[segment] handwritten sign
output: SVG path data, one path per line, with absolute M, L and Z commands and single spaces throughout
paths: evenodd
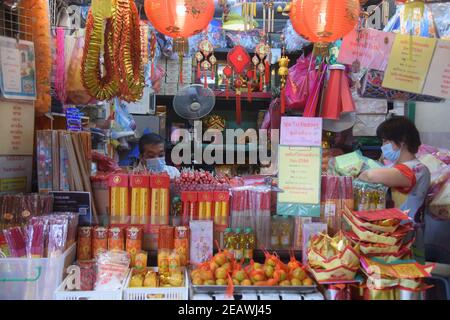
M 432 62 L 431 63 L 427 79 L 424 86 L 423 94 L 450 99 L 450 41 L 442 40 L 438 40 Z
M 0 155 L 33 155 L 33 147 L 34 117 L 34 107 L 32 103 L 17 102 L 11 101 L 1 101 L 0 116 L 0 136 L 2 140 L 0 144 Z
M 319 204 L 320 200 L 321 162 L 321 149 L 316 147 L 298 147 L 280 146 L 279 149 L 279 187 L 285 191 L 278 194 L 278 201 L 282 203 Z
M 436 44 L 436 39 L 397 34 L 393 45 L 387 68 L 386 69 L 382 85 L 383 87 L 415 93 L 421 94 L 431 61 Z
M 280 144 L 284 145 L 293 146 L 321 146 L 322 140 L 322 118 L 294 117 L 281 117 L 281 123 Z
M 354 30 L 346 36 L 344 37 L 337 61 L 343 64 L 352 65 L 355 61 L 359 61 L 361 67 L 383 71 L 386 69 L 388 61 L 388 53 L 391 52 L 395 37 L 394 33 L 380 31 L 373 29 L 362 29 L 358 37 L 358 32 Z

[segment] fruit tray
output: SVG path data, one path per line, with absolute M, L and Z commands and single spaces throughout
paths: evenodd
M 234 288 L 234 293 L 312 293 L 317 292 L 317 285 L 305 286 L 239 286 L 235 285 Z M 193 285 L 191 278 L 189 275 L 189 285 L 192 289 L 193 293 L 202 294 L 222 294 L 226 292 L 228 286 L 214 285 Z

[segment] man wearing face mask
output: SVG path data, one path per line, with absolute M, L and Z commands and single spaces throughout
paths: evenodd
M 415 155 L 418 151 L 421 142 L 419 133 L 413 122 L 405 117 L 393 117 L 382 123 L 377 129 L 377 136 L 382 139 L 383 143 L 381 148 L 384 160 L 388 160 L 390 164 L 383 168 L 364 171 L 359 177 L 361 180 L 372 183 L 381 183 L 391 188 L 391 195 L 396 207 L 402 210 L 409 210 L 409 215 L 416 223 L 416 231 L 418 226 L 423 222 L 423 217 L 419 217 L 418 213 L 424 203 L 430 183 L 430 173 L 427 167 L 418 160 Z M 415 252 L 415 256 L 422 256 L 424 252 Z M 418 245 L 417 249 L 423 251 L 422 244 Z M 421 236 L 416 232 L 417 238 Z
M 139 163 L 136 169 L 142 171 L 146 169 L 150 171 L 157 172 L 167 172 L 171 179 L 177 178 L 180 174 L 178 169 L 172 166 L 167 166 L 165 160 L 165 142 L 163 138 L 159 135 L 154 133 L 149 133 L 142 136 L 139 141 L 139 148 L 140 156 Z

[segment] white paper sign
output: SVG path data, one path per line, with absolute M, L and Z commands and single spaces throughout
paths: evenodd
M 450 41 L 442 40 L 438 40 L 432 61 L 429 70 L 427 78 L 423 90 L 423 94 L 450 99 Z
M 0 53 L 1 69 L 3 74 L 3 78 L 4 90 L 8 92 L 20 93 L 21 91 L 20 56 L 19 50 L 15 48 L 1 47 L 0 49 Z

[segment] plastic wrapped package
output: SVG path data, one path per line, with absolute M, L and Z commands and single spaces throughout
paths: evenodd
M 433 200 L 429 206 L 429 212 L 436 218 L 440 220 L 450 220 L 450 182 L 448 179 L 447 181 L 439 193 L 435 196 Z
M 381 184 L 374 184 L 355 179 L 353 182 L 354 208 L 354 209 L 358 211 L 377 210 L 386 209 L 386 202 L 388 187 Z
M 248 32 L 231 31 L 227 30 L 225 32 L 227 44 L 228 48 L 232 48 L 238 45 L 243 46 L 246 50 L 250 51 L 254 51 L 261 38 L 259 30 L 246 31 Z
M 78 228 L 78 232 L 77 253 L 77 260 L 80 261 L 91 260 L 92 258 L 92 245 L 91 247 L 92 239 L 92 227 L 87 226 L 83 226 Z
M 307 100 L 313 91 L 317 72 L 315 68 L 315 63 L 312 54 L 306 57 L 302 56 L 298 58 L 296 64 L 290 68 L 287 80 L 285 93 L 286 101 L 286 109 L 288 110 L 303 111 L 306 105 Z
M 398 5 L 395 13 L 393 17 L 391 17 L 387 25 L 385 26 L 384 31 L 405 34 L 410 34 L 425 37 L 437 37 L 432 11 L 427 3 L 424 5 L 422 2 L 423 7 L 417 6 L 417 7 L 406 5 Z
M 76 264 L 80 269 L 80 290 L 83 291 L 92 291 L 94 288 L 95 283 L 96 279 L 96 265 L 95 261 L 77 261 Z
M 45 243 L 44 234 L 44 224 L 40 221 L 38 221 L 33 224 L 30 224 L 25 227 L 26 233 L 26 242 L 27 258 L 43 258 L 45 253 L 44 248 Z
M 20 227 L 13 227 L 11 228 L 2 230 L 5 237 L 7 243 L 9 247 L 9 251 L 11 255 L 11 257 L 19 258 L 26 257 L 27 253 L 26 248 L 26 235 L 25 235 Z
M 298 34 L 294 29 L 290 20 L 287 20 L 285 27 L 283 30 L 283 34 L 285 39 L 286 48 L 284 49 L 289 53 L 290 53 L 302 50 L 305 46 L 310 44 L 310 43 L 299 35 Z
M 81 36 L 76 39 L 76 42 L 72 52 L 70 55 L 70 61 L 67 65 L 69 66 L 67 72 L 66 78 L 67 80 L 66 84 L 67 102 L 74 104 L 87 104 L 92 102 L 92 97 L 88 93 L 84 87 L 82 82 L 81 75 L 81 67 L 84 45 L 84 35 L 82 38 Z
M 96 281 L 95 285 L 94 290 L 99 291 L 111 291 L 120 289 L 127 276 L 130 263 L 130 258 L 128 253 L 124 251 L 107 251 L 99 254 L 96 259 L 97 267 Z
M 271 187 L 262 185 L 260 186 L 247 186 L 232 188 L 231 191 L 231 200 L 230 207 L 231 211 L 230 215 L 232 228 L 245 228 L 249 227 L 255 230 L 258 246 L 263 246 L 268 247 L 270 243 L 271 199 Z
M 439 3 L 427 4 L 431 9 L 437 31 L 438 37 L 445 40 L 450 40 L 450 3 Z
M 358 136 L 371 136 L 375 137 L 378 126 L 386 120 L 386 114 L 357 114 L 355 123 L 353 127 L 353 136 L 357 137 Z

